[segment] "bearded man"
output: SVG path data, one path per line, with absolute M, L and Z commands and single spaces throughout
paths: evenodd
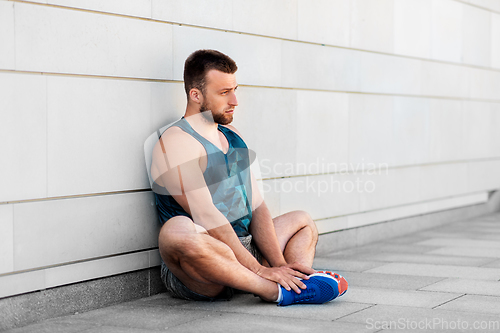
M 198 50 L 190 55 L 185 62 L 184 83 L 187 96 L 187 105 L 184 117 L 158 132 L 158 140 L 153 149 L 150 173 L 160 222 L 162 226 L 159 236 L 159 248 L 162 261 L 162 279 L 167 289 L 175 297 L 197 301 L 229 300 L 236 290 L 252 293 L 269 302 L 276 302 L 281 306 L 299 303 L 327 303 L 347 291 L 347 282 L 340 275 L 329 272 L 317 272 L 312 267 L 318 235 L 315 224 L 308 213 L 301 211 L 290 212 L 273 219 L 263 199 L 254 176 L 250 169 L 251 159 L 249 150 L 240 133 L 231 124 L 238 104 L 236 93 L 238 86 L 235 74 L 237 67 L 235 62 L 225 54 L 214 50 Z

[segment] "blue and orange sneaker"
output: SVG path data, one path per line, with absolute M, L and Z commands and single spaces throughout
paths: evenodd
M 319 271 L 316 273 L 322 273 L 327 274 L 331 276 L 338 282 L 339 292 L 339 296 L 342 296 L 347 291 L 348 287 L 348 283 L 343 276 L 340 275 L 340 274 L 329 271 Z
M 345 292 L 347 288 L 347 283 L 344 278 L 339 275 L 340 278 L 335 278 L 334 273 L 330 274 L 322 272 L 309 275 L 309 280 L 302 280 L 306 287 L 306 289 L 302 289 L 300 294 L 298 294 L 292 290 L 288 291 L 284 288 L 280 286 L 282 295 L 282 300 L 277 304 L 280 306 L 285 306 L 295 304 L 322 304 L 331 301 Z M 341 289 L 344 285 L 345 289 Z

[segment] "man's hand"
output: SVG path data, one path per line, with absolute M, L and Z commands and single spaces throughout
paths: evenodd
M 277 282 L 287 290 L 290 291 L 292 288 L 297 294 L 301 293 L 300 289 L 305 289 L 306 285 L 298 278 L 307 280 L 309 278 L 308 275 L 316 273 L 316 271 L 308 267 L 298 263 L 292 263 L 294 264 L 289 264 L 278 267 L 266 267 L 262 266 L 260 270 L 256 272 L 258 275 L 271 281 Z

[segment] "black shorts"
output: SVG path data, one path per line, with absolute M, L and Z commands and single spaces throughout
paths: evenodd
M 173 297 L 187 300 L 198 301 L 207 301 L 230 300 L 233 296 L 235 292 L 234 288 L 227 287 L 218 295 L 215 297 L 210 297 L 199 294 L 189 289 L 174 275 L 162 261 L 161 264 L 161 278 L 168 291 L 172 294 Z M 259 263 L 262 263 L 262 255 L 256 246 L 252 239 L 252 235 L 244 237 L 239 237 L 240 241 L 245 248 L 256 258 Z

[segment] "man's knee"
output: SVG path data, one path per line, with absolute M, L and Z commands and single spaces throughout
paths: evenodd
M 317 242 L 318 238 L 318 231 L 315 223 L 310 214 L 305 211 L 299 210 L 301 211 L 297 211 L 298 216 L 303 226 L 303 228 L 306 228 L 310 230 L 313 239 Z
M 211 238 L 203 228 L 197 228 L 190 218 L 183 216 L 177 216 L 167 221 L 160 230 L 159 239 L 159 245 L 160 253 L 165 262 L 179 262 L 181 258 L 185 259 L 200 260 L 211 255 L 215 251 L 228 257 L 234 256 L 230 247 L 223 243 Z
M 178 254 L 183 253 L 185 248 L 189 248 L 191 243 L 193 242 L 192 238 L 197 234 L 194 224 L 190 218 L 183 216 L 177 216 L 168 220 L 162 227 L 159 234 L 158 242 L 161 256 L 165 260 L 167 256 L 172 257 L 177 257 Z

